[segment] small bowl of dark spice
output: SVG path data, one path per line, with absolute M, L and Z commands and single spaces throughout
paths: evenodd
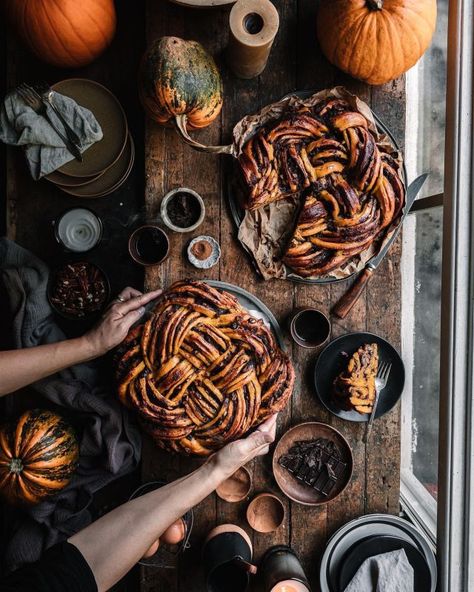
M 62 316 L 71 320 L 83 320 L 99 314 L 104 308 L 110 297 L 110 288 L 108 280 L 104 272 L 95 264 L 88 262 L 71 262 L 58 269 L 51 277 L 48 287 L 48 293 L 49 301 L 54 310 Z
M 217 264 L 221 255 L 221 250 L 218 242 L 213 237 L 201 235 L 193 239 L 189 244 L 187 250 L 188 258 L 191 264 L 200 269 L 208 269 Z
M 130 255 L 134 261 L 143 266 L 150 266 L 162 263 L 168 256 L 170 247 L 168 237 L 164 231 L 159 227 L 152 224 L 148 224 L 138 228 L 130 235 L 128 246 Z
M 165 195 L 162 201 L 160 211 L 163 222 L 167 227 L 176 232 L 190 232 L 196 229 L 203 222 L 205 214 L 205 207 L 204 202 L 201 196 L 193 190 L 186 188 L 178 188 L 171 191 Z

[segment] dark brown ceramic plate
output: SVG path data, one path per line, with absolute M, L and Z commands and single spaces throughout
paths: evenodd
M 77 187 L 85 185 L 97 179 L 102 173 L 89 177 L 75 177 L 64 174 L 57 170 L 43 177 L 47 180 L 55 184 L 64 186 L 69 187 Z
M 121 105 L 115 96 L 106 88 L 100 84 L 91 80 L 75 78 L 77 79 L 69 79 L 56 83 L 52 88 L 57 92 L 72 98 L 80 105 L 90 110 L 95 116 L 103 131 L 103 137 L 101 141 L 95 143 L 83 153 L 83 163 L 73 159 L 58 169 L 63 174 L 76 177 L 90 177 L 97 176 L 115 163 L 124 149 L 127 140 L 128 130 L 127 120 Z
M 273 470 L 276 481 L 282 491 L 292 500 L 304 505 L 315 506 L 325 504 L 339 496 L 351 480 L 353 468 L 353 459 L 351 449 L 347 441 L 341 433 L 331 426 L 317 422 L 309 422 L 295 426 L 285 433 L 276 446 L 273 457 Z M 334 442 L 340 450 L 343 460 L 347 465 L 344 476 L 336 484 L 328 496 L 324 496 L 314 489 L 300 481 L 278 462 L 281 456 L 285 455 L 296 442 L 314 440 L 318 438 L 324 438 Z
M 73 187 L 56 184 L 63 191 L 74 196 L 86 198 L 93 198 L 102 197 L 111 193 L 120 187 L 126 180 L 133 166 L 135 154 L 134 144 L 131 135 L 129 135 L 129 140 L 126 145 L 124 150 L 118 160 L 113 165 L 97 178 L 86 184 L 78 187 Z

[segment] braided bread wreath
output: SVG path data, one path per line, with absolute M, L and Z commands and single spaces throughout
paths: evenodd
M 247 198 L 244 206 L 247 211 L 239 232 L 239 238 L 253 254 L 259 269 L 264 277 L 286 277 L 285 265 L 302 278 L 315 278 L 331 275 L 337 278 L 345 277 L 358 270 L 377 250 L 391 228 L 397 223 L 405 203 L 405 188 L 400 175 L 401 157 L 387 137 L 378 132 L 369 107 L 344 89 L 338 88 L 318 93 L 305 100 L 294 97 L 268 107 L 258 115 L 245 118 L 239 125 L 240 144 L 238 157 L 246 188 Z
M 226 443 L 242 436 L 273 414 L 283 409 L 291 396 L 295 377 L 292 365 L 286 354 L 279 348 L 271 331 L 259 320 L 248 313 L 231 294 L 213 287 L 201 281 L 184 281 L 173 284 L 159 299 L 149 319 L 132 330 L 118 350 L 116 359 L 119 399 L 136 412 L 145 431 L 151 435 L 159 446 L 167 450 L 205 456 L 220 448 Z

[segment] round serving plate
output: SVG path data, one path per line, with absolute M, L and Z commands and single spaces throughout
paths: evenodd
M 226 291 L 235 296 L 241 305 L 253 316 L 262 320 L 273 332 L 281 349 L 284 351 L 286 350 L 284 335 L 281 326 L 272 312 L 261 300 L 246 290 L 238 286 L 222 281 L 205 279 L 204 281 L 212 286 Z
M 350 358 L 357 349 L 366 343 L 377 343 L 379 352 L 379 363 L 386 362 L 393 364 L 385 387 L 381 392 L 375 413 L 375 420 L 388 412 L 396 405 L 402 394 L 405 380 L 404 365 L 399 353 L 388 341 L 374 334 L 365 332 L 357 332 L 340 336 L 329 343 L 318 357 L 314 371 L 314 385 L 320 401 L 329 411 L 338 417 L 347 421 L 358 422 L 367 422 L 370 416 L 369 414 L 362 414 L 354 410 L 345 410 L 340 408 L 333 396 L 333 387 L 334 379 L 345 369 Z
M 104 86 L 94 81 L 86 79 L 73 78 L 60 81 L 52 86 L 53 90 L 59 93 L 72 98 L 80 105 L 90 110 L 95 116 L 103 131 L 103 138 L 84 151 L 82 163 L 73 159 L 58 169 L 60 173 L 74 177 L 92 177 L 100 175 L 117 161 L 125 147 L 128 135 L 128 126 L 126 116 L 118 99 Z
M 237 229 L 238 230 L 244 218 L 245 212 L 240 203 L 238 198 L 234 198 L 235 187 L 233 187 L 231 179 L 234 175 L 227 175 L 226 190 L 226 195 L 232 218 Z M 289 272 L 285 279 L 296 283 L 311 284 L 330 284 L 345 281 L 357 275 L 360 272 L 355 272 L 342 278 L 332 278 L 328 277 L 318 278 L 303 278 L 293 273 Z M 401 151 L 392 133 L 379 117 L 371 110 L 379 133 L 387 135 L 395 148 L 401 152 Z M 296 96 L 304 100 L 308 98 L 317 92 L 316 90 L 309 90 L 307 91 L 295 91 L 284 96 L 282 100 L 289 98 L 292 96 Z M 402 176 L 402 181 L 406 190 L 407 186 L 407 174 L 405 162 L 403 159 L 401 170 Z M 247 247 L 241 244 L 241 246 L 250 256 L 253 262 L 252 254 Z
M 125 148 L 116 162 L 98 177 L 87 183 L 80 186 L 71 187 L 62 185 L 58 183 L 57 186 L 64 192 L 74 196 L 85 198 L 98 198 L 108 195 L 117 189 L 125 182 L 129 175 L 133 166 L 135 155 L 135 149 L 132 137 L 129 133 Z
M 347 487 L 351 480 L 353 471 L 353 455 L 349 444 L 345 437 L 337 430 L 331 426 L 320 422 L 309 422 L 295 425 L 285 433 L 278 442 L 275 448 L 272 461 L 273 474 L 278 485 L 284 494 L 293 501 L 308 506 L 317 506 L 326 504 L 337 498 Z M 329 495 L 325 497 L 313 488 L 303 483 L 295 477 L 286 469 L 279 464 L 279 459 L 290 451 L 293 445 L 300 441 L 315 440 L 319 438 L 324 438 L 334 442 L 342 454 L 343 460 L 346 464 L 346 470 L 344 478 L 339 481 Z
M 341 563 L 348 552 L 356 544 L 369 537 L 378 536 L 390 536 L 399 538 L 404 541 L 411 542 L 422 554 L 426 560 L 431 576 L 431 592 L 435 592 L 437 584 L 437 565 L 434 553 L 426 536 L 406 520 L 399 517 L 386 514 L 369 514 L 351 521 L 340 528 L 329 540 L 321 560 L 320 569 L 320 592 L 339 592 L 339 579 Z

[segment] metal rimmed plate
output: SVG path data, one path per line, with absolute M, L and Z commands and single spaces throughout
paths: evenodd
M 218 280 L 204 279 L 203 281 L 214 287 L 224 290 L 235 296 L 241 305 L 251 314 L 257 318 L 262 319 L 267 326 L 272 329 L 280 347 L 284 352 L 286 349 L 284 336 L 280 325 L 276 318 L 268 307 L 258 298 L 246 290 L 238 286 Z
M 357 543 L 369 537 L 386 535 L 397 537 L 414 544 L 420 551 L 426 559 L 431 576 L 431 592 L 435 592 L 437 583 L 437 567 L 435 555 L 426 536 L 407 521 L 399 517 L 382 514 L 371 514 L 356 519 L 346 524 L 337 531 L 329 540 L 321 560 L 320 569 L 320 592 L 339 592 L 338 583 L 341 562 L 348 551 Z
M 398 352 L 391 344 L 384 339 L 374 334 L 361 332 L 343 335 L 329 343 L 319 356 L 314 371 L 314 382 L 317 394 L 322 404 L 335 415 L 347 421 L 360 422 L 367 422 L 370 414 L 361 414 L 356 411 L 347 411 L 340 408 L 333 396 L 333 381 L 346 367 L 350 357 L 361 345 L 369 343 L 376 343 L 379 348 L 379 362 L 390 362 L 392 366 L 387 384 L 381 393 L 375 414 L 375 418 L 382 416 L 393 408 L 400 398 L 404 388 L 405 376 L 404 365 Z
M 226 197 L 231 215 L 235 225 L 238 230 L 244 218 L 245 212 L 237 196 L 235 195 L 238 191 L 233 182 L 234 174 L 228 174 L 226 182 Z M 342 278 L 320 277 L 322 278 L 304 278 L 292 273 L 289 269 L 285 279 L 296 283 L 313 284 L 327 284 L 345 281 L 357 275 L 360 272 L 355 272 Z M 378 116 L 371 110 L 373 116 L 379 133 L 384 134 L 388 137 L 397 151 L 401 151 L 393 135 L 388 128 Z M 292 96 L 296 96 L 304 100 L 308 98 L 317 92 L 316 90 L 310 90 L 306 91 L 295 91 L 284 96 L 282 100 Z M 407 185 L 407 173 L 404 159 L 401 168 L 401 176 L 405 189 Z M 241 244 L 241 246 L 249 255 L 253 263 L 253 257 L 251 252 L 246 246 Z

